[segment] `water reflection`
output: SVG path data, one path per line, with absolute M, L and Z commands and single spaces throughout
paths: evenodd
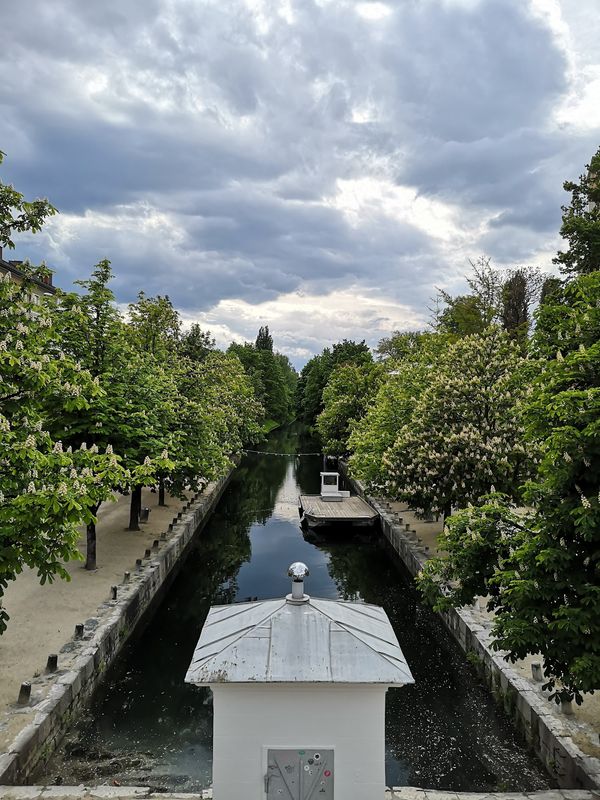
M 498 712 L 437 617 L 421 605 L 410 580 L 382 541 L 368 534 L 343 530 L 340 535 L 306 542 L 299 527 L 297 494 L 319 492 L 319 456 L 296 457 L 295 453 L 315 450 L 314 443 L 296 426 L 273 432 L 263 449 L 284 455 L 247 454 L 209 524 L 199 537 L 177 579 L 145 632 L 131 644 L 110 673 L 87 718 L 72 731 L 60 754 L 39 780 L 61 777 L 64 783 L 118 782 L 194 792 L 210 784 L 212 733 L 212 709 L 208 690 L 185 685 L 182 681 L 210 605 L 248 599 L 282 596 L 289 591 L 288 564 L 301 559 L 310 567 L 308 591 L 315 596 L 359 599 L 385 606 L 416 680 L 415 685 L 387 692 L 386 734 L 388 783 L 460 790 L 529 790 L 549 785 L 539 766 L 521 748 L 510 725 Z

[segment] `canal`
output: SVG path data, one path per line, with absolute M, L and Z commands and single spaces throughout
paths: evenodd
M 459 791 L 524 791 L 549 787 L 550 781 L 536 759 L 527 753 L 506 717 L 499 711 L 437 616 L 421 604 L 410 578 L 379 534 L 358 534 L 349 529 L 316 541 L 306 541 L 299 525 L 297 494 L 319 492 L 320 456 L 295 454 L 315 451 L 315 443 L 296 425 L 273 432 L 262 448 L 266 452 L 246 454 L 207 527 L 197 539 L 170 590 L 143 632 L 130 643 L 109 673 L 86 716 L 69 732 L 61 749 L 37 782 L 91 785 L 96 783 L 149 785 L 156 789 L 195 791 L 211 785 L 212 710 L 209 690 L 184 684 L 183 679 L 210 605 L 283 596 L 289 591 L 288 565 L 297 559 L 305 562 L 311 571 L 306 586 L 311 595 L 329 598 L 359 599 L 385 607 L 415 678 L 415 685 L 388 691 L 386 719 L 386 782 L 390 785 L 409 785 Z

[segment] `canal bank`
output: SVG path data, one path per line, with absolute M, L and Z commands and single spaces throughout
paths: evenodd
M 558 787 L 600 790 L 600 749 L 597 735 L 586 725 L 561 713 L 558 706 L 542 690 L 542 681 L 525 680 L 504 658 L 502 653 L 492 649 L 491 621 L 477 600 L 473 607 L 458 608 L 438 614 L 456 641 L 474 666 L 496 700 L 501 705 L 529 746 L 545 765 L 549 773 L 555 777 Z M 390 504 L 378 498 L 368 496 L 361 483 L 348 477 L 346 466 L 342 465 L 341 470 L 355 491 L 369 502 L 379 514 L 382 533 L 413 578 L 420 571 L 429 557 L 429 549 L 416 534 L 411 524 L 392 510 Z
M 551 782 L 534 758 L 524 749 L 504 713 L 497 708 L 437 616 L 421 605 L 409 575 L 390 555 L 381 538 L 343 528 L 336 537 L 305 537 L 299 525 L 298 494 L 318 492 L 321 461 L 314 444 L 297 425 L 273 432 L 260 453 L 249 453 L 236 471 L 202 536 L 196 539 L 179 574 L 138 641 L 126 647 L 100 687 L 85 718 L 71 728 L 56 758 L 35 777 L 36 783 L 114 784 L 145 786 L 156 791 L 200 792 L 211 785 L 212 739 L 212 709 L 209 691 L 186 685 L 183 680 L 210 605 L 284 596 L 289 590 L 288 565 L 294 561 L 304 561 L 311 571 L 306 591 L 315 597 L 363 600 L 385 608 L 417 682 L 414 686 L 388 691 L 386 707 L 386 780 L 389 786 L 410 785 L 449 791 L 534 791 L 548 788 Z
M 1 720 L 2 733 L 7 743 L 0 757 L 0 784 L 26 783 L 34 771 L 47 761 L 69 725 L 80 715 L 109 668 L 133 632 L 139 630 L 172 582 L 195 535 L 205 524 L 226 487 L 230 477 L 230 473 L 218 482 L 210 484 L 186 503 L 145 552 L 135 565 L 126 564 L 119 583 L 112 586 L 110 596 L 57 653 L 57 664 L 48 667 L 42 674 L 38 673 L 25 685 L 30 697 L 22 696 L 18 702 L 8 707 Z M 10 732 L 15 731 L 16 735 L 11 739 Z

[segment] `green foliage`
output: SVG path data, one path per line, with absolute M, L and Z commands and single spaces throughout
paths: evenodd
M 428 385 L 415 404 L 411 420 L 399 430 L 396 440 L 383 458 L 387 468 L 388 494 L 406 500 L 413 507 L 427 513 L 450 513 L 452 506 L 462 507 L 495 489 L 514 496 L 527 473 L 529 460 L 523 437 L 523 428 L 519 409 L 526 392 L 528 364 L 508 335 L 494 327 L 479 335 L 465 337 L 447 349 L 432 372 Z
M 98 504 L 109 495 L 112 482 L 121 478 L 124 471 L 115 456 L 84 448 L 74 452 L 52 437 L 47 429 L 52 415 L 82 413 L 103 393 L 90 374 L 59 348 L 51 301 L 46 298 L 35 304 L 31 301 L 32 285 L 27 278 L 20 284 L 13 283 L 7 274 L 0 282 L 0 444 L 2 467 L 0 478 L 0 599 L 10 581 L 15 579 L 25 565 L 37 570 L 42 582 L 51 581 L 56 575 L 69 579 L 63 563 L 77 557 L 78 526 L 91 520 Z M 0 634 L 5 629 L 8 615 L 0 609 Z M 25 269 L 33 279 L 39 274 L 34 270 Z
M 493 630 L 495 648 L 505 651 L 513 662 L 530 654 L 542 655 L 548 686 L 558 698 L 577 699 L 600 686 L 600 410 L 600 272 L 594 272 L 555 288 L 538 310 L 536 330 L 532 346 L 541 366 L 524 412 L 529 442 L 535 442 L 540 457 L 534 477 L 526 485 L 525 498 L 532 510 L 518 515 L 505 498 L 492 497 L 453 516 L 440 543 L 447 555 L 429 562 L 420 580 L 425 595 L 440 608 L 467 603 L 476 595 L 490 595 L 490 608 L 496 612 Z
M 564 182 L 564 190 L 571 193 L 571 204 L 562 207 L 563 213 L 560 234 L 568 242 L 567 251 L 559 251 L 552 263 L 559 264 L 561 272 L 567 275 L 586 274 L 600 270 L 600 147 L 586 167 L 586 174 L 580 176 L 579 182 L 568 181 Z
M 345 364 L 364 364 L 372 362 L 372 355 L 364 340 L 359 343 L 347 340 L 332 345 L 331 349 L 325 348 L 321 354 L 312 358 L 304 367 L 299 378 L 296 394 L 296 401 L 297 413 L 302 420 L 310 425 L 315 424 L 317 418 L 323 409 L 323 391 L 331 375 L 336 368 Z
M 255 348 L 258 350 L 264 350 L 268 351 L 273 352 L 273 341 L 272 337 L 269 332 L 269 326 L 262 327 L 261 325 L 255 343 Z
M 18 233 L 29 232 L 34 233 L 39 232 L 47 218 L 58 212 L 46 199 L 38 199 L 31 201 L 26 201 L 23 195 L 17 191 L 10 185 L 6 185 L 0 181 L 0 247 L 14 248 L 13 234 Z M 0 150 L 0 165 L 2 164 L 5 154 Z
M 426 600 L 438 611 L 469 604 L 478 596 L 489 597 L 488 608 L 492 609 L 498 606 L 499 588 L 494 581 L 499 565 L 505 562 L 522 531 L 528 531 L 526 514 L 519 514 L 506 496 L 498 493 L 481 496 L 477 506 L 470 506 L 459 510 L 447 520 L 444 530 L 438 538 L 437 546 L 442 555 L 428 560 L 417 578 L 418 585 Z
M 255 346 L 247 342 L 243 344 L 232 343 L 228 351 L 236 356 L 243 365 L 252 383 L 257 399 L 262 403 L 266 417 L 274 420 L 280 424 L 291 420 L 294 415 L 294 403 L 297 379 L 297 374 L 286 356 L 273 351 L 272 339 L 267 326 L 260 329 Z
M 203 331 L 198 323 L 193 323 L 189 330 L 182 333 L 179 342 L 179 353 L 183 356 L 192 360 L 200 362 L 204 360 L 210 352 L 214 350 L 216 346 L 215 339 L 211 336 L 210 331 Z
M 349 464 L 352 474 L 365 483 L 370 491 L 385 492 L 388 477 L 384 456 L 386 452 L 394 443 L 400 430 L 410 422 L 417 402 L 431 380 L 439 360 L 454 338 L 445 334 L 421 333 L 414 338 L 405 334 L 395 334 L 384 346 L 400 360 L 395 361 L 391 359 L 385 362 L 388 372 L 376 396 L 369 405 L 364 415 L 353 424 L 349 440 L 349 448 L 352 453 Z
M 348 438 L 353 425 L 358 420 L 363 417 L 377 392 L 386 372 L 382 365 L 368 362 L 363 364 L 343 364 L 335 369 L 323 391 L 323 400 L 324 408 L 316 420 L 316 428 L 323 444 L 324 452 L 329 454 L 342 455 L 348 453 Z
M 137 348 L 149 353 L 161 362 L 175 355 L 179 344 L 181 325 L 178 312 L 174 308 L 168 296 L 147 297 L 144 292 L 140 290 L 137 302 L 129 305 L 129 330 L 133 333 L 132 340 Z

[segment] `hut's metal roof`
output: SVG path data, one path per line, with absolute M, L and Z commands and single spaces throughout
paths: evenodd
M 280 599 L 211 607 L 186 676 L 186 682 L 198 684 L 262 682 L 295 683 L 348 683 L 404 685 L 414 681 L 385 611 L 380 607 L 369 604 L 310 598 L 307 602 L 296 604 Z

